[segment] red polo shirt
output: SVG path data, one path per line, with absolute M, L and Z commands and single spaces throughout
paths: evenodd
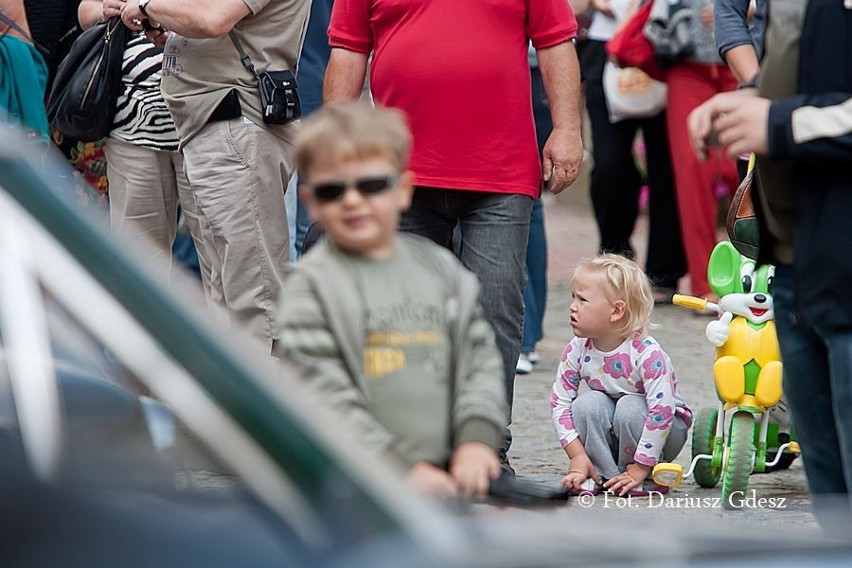
M 330 45 L 362 53 L 374 53 L 369 80 L 374 97 L 381 105 L 400 109 L 407 114 L 414 142 L 410 166 L 415 175 L 417 185 L 442 188 L 539 195 L 541 174 L 532 113 L 530 75 L 527 56 L 528 38 L 536 48 L 546 48 L 569 40 L 576 35 L 576 20 L 566 0 L 335 0 L 329 30 Z

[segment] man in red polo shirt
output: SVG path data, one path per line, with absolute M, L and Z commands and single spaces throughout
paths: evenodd
M 329 31 L 332 52 L 324 83 L 324 102 L 357 98 L 361 93 L 371 52 L 370 86 L 375 99 L 380 105 L 398 108 L 407 114 L 414 142 L 410 166 L 417 180 L 412 208 L 402 216 L 401 230 L 417 233 L 451 249 L 454 229 L 460 229 L 462 245 L 456 252 L 465 266 L 477 274 L 482 284 L 481 301 L 487 318 L 492 324 L 504 363 L 507 390 L 511 404 L 516 363 L 519 355 L 523 314 L 524 269 L 531 209 L 544 181 L 555 194 L 569 186 L 578 176 L 583 151 L 580 124 L 579 69 L 572 42 L 578 26 L 566 0 L 335 0 Z M 537 50 L 542 75 L 550 103 L 553 127 L 540 164 L 533 120 L 527 50 L 530 39 Z

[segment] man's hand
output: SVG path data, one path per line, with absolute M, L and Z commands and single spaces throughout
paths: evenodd
M 555 194 L 561 192 L 575 181 L 578 176 L 583 156 L 580 84 L 579 65 L 576 52 L 571 42 L 564 42 L 547 48 L 537 49 L 540 70 L 545 89 L 550 105 L 550 111 L 553 128 L 542 152 L 542 177 L 550 191 Z
M 582 483 L 591 477 L 596 483 L 601 484 L 602 480 L 587 454 L 583 453 L 570 459 L 569 469 L 567 474 L 561 481 L 562 485 L 568 489 L 573 489 L 579 491 Z
M 543 149 L 542 172 L 546 187 L 556 195 L 571 185 L 578 178 L 583 157 L 583 147 L 580 129 L 554 128 Z
M 161 26 L 156 28 L 146 28 L 145 34 L 148 39 L 152 41 L 157 48 L 163 49 L 171 33 Z
M 604 485 L 604 487 L 621 496 L 625 495 L 630 490 L 640 486 L 650 473 L 653 468 L 637 463 L 628 465 L 625 472 L 607 481 Z
M 445 471 L 426 462 L 417 462 L 408 473 L 406 477 L 406 482 L 416 490 L 425 493 L 442 498 L 447 498 L 454 497 L 457 493 L 456 485 L 452 477 Z
M 481 497 L 487 496 L 491 481 L 500 475 L 500 463 L 494 450 L 487 445 L 479 442 L 465 442 L 457 447 L 450 460 L 450 473 L 460 491 L 466 494 L 475 494 Z
M 145 24 L 148 19 L 141 11 L 138 6 L 139 0 L 127 0 L 123 5 L 121 12 L 121 18 L 125 25 L 130 29 L 137 32 L 142 31 L 146 28 Z M 150 27 L 155 28 L 159 27 L 159 24 L 154 22 L 150 22 Z
M 772 101 L 757 96 L 756 90 L 751 89 L 717 94 L 694 110 L 688 117 L 688 127 L 691 145 L 699 158 L 706 159 L 711 132 L 715 134 L 715 142 L 724 147 L 728 156 L 734 158 L 742 154 L 753 153 L 765 156 L 768 152 L 767 137 L 769 109 Z
M 768 132 L 769 114 L 771 103 L 769 99 L 753 96 L 740 97 L 737 101 L 720 105 L 720 111 L 713 123 L 713 127 L 718 133 L 718 140 L 721 146 L 725 147 L 729 157 L 734 158 L 742 154 L 753 153 L 760 156 L 768 155 Z

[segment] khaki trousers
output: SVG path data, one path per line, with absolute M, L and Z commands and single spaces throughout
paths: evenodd
M 162 152 L 131 144 L 110 137 L 104 147 L 109 185 L 110 225 L 113 232 L 135 239 L 139 237 L 146 239 L 154 245 L 153 256 L 171 264 L 171 248 L 175 238 L 177 226 L 177 208 L 180 194 L 188 193 L 189 186 L 183 172 L 183 158 L 176 152 Z
M 177 152 L 162 152 L 130 144 L 110 137 L 106 142 L 104 150 L 107 161 L 107 174 L 109 181 L 110 224 L 113 232 L 148 239 L 153 245 L 152 256 L 173 267 L 172 245 L 175 239 L 177 227 L 177 207 L 178 201 L 184 212 L 200 260 L 203 286 L 209 298 L 210 274 L 209 262 L 205 268 L 206 256 L 202 254 L 203 242 L 199 239 L 203 231 L 188 181 L 185 175 L 183 156 Z
M 284 278 L 289 267 L 289 238 L 284 195 L 293 167 L 293 145 L 242 117 L 233 120 L 214 122 L 207 125 L 183 147 L 185 170 L 195 202 L 184 208 L 195 240 L 201 242 L 198 252 L 210 300 L 226 310 L 230 321 L 247 327 L 253 335 L 271 345 L 278 332 L 274 319 Z

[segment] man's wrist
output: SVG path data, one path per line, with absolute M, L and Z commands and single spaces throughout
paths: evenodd
M 759 73 L 748 80 L 737 85 L 737 90 L 756 89 L 758 86 L 758 81 L 760 76 Z
M 140 11 L 146 18 L 150 19 L 151 17 L 148 12 L 147 9 L 148 5 L 150 4 L 151 0 L 139 0 L 138 6 Z

